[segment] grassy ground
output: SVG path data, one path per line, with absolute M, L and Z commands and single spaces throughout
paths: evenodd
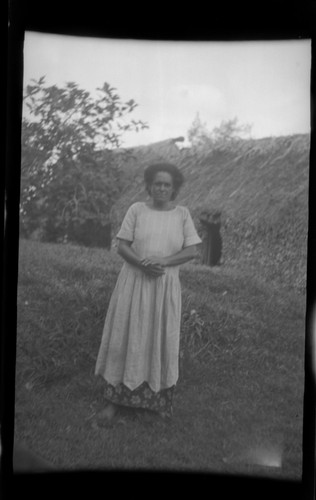
M 147 414 L 132 415 L 126 412 L 107 428 L 98 428 L 93 425 L 93 414 L 103 407 L 102 380 L 94 377 L 94 366 L 99 346 L 107 306 L 122 260 L 116 255 L 102 250 L 20 241 L 16 390 L 16 438 L 60 469 L 132 468 L 184 470 L 250 474 L 296 479 L 301 477 L 302 451 L 302 427 L 304 368 L 303 363 L 305 307 L 304 296 L 281 292 L 258 276 L 248 275 L 241 269 L 216 268 L 188 265 L 182 267 L 183 311 L 181 342 L 180 377 L 175 399 L 174 417 L 169 423 Z

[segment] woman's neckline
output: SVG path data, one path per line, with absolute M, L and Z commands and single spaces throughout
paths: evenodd
M 171 207 L 173 208 L 164 209 L 160 209 L 153 206 L 150 206 L 147 202 L 143 202 L 144 204 L 147 208 L 156 212 L 161 212 L 161 213 L 174 211 L 175 210 L 177 209 L 177 206 Z

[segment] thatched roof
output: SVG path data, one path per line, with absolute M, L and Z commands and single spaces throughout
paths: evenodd
M 176 141 L 173 139 L 133 149 L 133 159 L 122 165 L 126 181 L 126 186 L 113 211 L 114 219 L 119 223 L 127 209 L 133 202 L 144 200 L 148 197 L 143 184 L 143 170 L 151 162 L 163 159 L 174 162 L 184 174 L 186 181 L 176 201 L 188 207 L 196 221 L 202 211 L 212 213 L 220 211 L 226 221 L 244 222 L 250 225 L 256 225 L 263 221 L 265 225 L 284 224 L 284 218 L 296 219 L 296 224 L 305 226 L 307 222 L 307 205 L 310 137 L 306 135 L 295 135 L 291 136 L 239 141 L 226 148 L 204 148 L 199 150 L 187 149 L 180 150 L 176 145 Z

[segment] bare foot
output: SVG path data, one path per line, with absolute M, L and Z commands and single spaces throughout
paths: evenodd
M 170 413 L 165 412 L 161 411 L 163 412 L 159 412 L 159 415 L 161 419 L 167 422 L 168 422 L 172 420 L 171 414 L 170 416 Z
M 109 403 L 106 407 L 106 408 L 99 412 L 96 416 L 98 421 L 108 421 L 108 422 L 112 420 L 116 414 L 118 410 L 118 406 L 112 403 Z

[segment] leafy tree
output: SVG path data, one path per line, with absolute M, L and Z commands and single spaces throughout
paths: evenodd
M 37 80 L 32 80 L 33 84 L 26 87 L 24 99 L 25 108 L 22 129 L 21 202 L 21 235 L 28 236 L 36 231 L 41 239 L 57 241 L 68 240 L 78 241 L 78 234 L 83 233 L 82 228 L 93 222 L 96 227 L 102 228 L 110 224 L 110 210 L 122 187 L 120 171 L 116 165 L 114 150 L 122 145 L 122 137 L 129 131 L 138 131 L 149 126 L 143 122 L 132 120 L 130 115 L 137 105 L 133 99 L 123 103 L 113 87 L 106 83 L 97 90 L 98 94 L 93 96 L 73 82 L 69 82 L 63 87 L 45 85 L 45 76 Z
M 208 131 L 206 123 L 202 123 L 198 112 L 188 131 L 188 139 L 193 147 L 209 146 L 215 148 L 224 146 L 227 147 L 242 139 L 250 136 L 252 126 L 249 124 L 240 124 L 237 118 L 222 121 L 218 127 L 214 127 L 212 131 Z
M 190 142 L 192 146 L 200 146 L 210 141 L 210 133 L 206 127 L 206 123 L 202 123 L 199 113 L 197 113 L 195 118 L 193 121 L 191 126 L 188 131 L 188 139 Z
M 238 123 L 237 117 L 226 121 L 222 121 L 219 127 L 214 128 L 211 134 L 212 141 L 216 144 L 221 144 L 230 143 L 250 136 L 252 126 L 249 124 L 242 124 Z

